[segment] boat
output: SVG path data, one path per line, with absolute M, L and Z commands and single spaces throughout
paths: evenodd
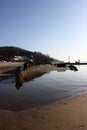
M 74 71 L 78 71 L 77 67 L 72 65 L 67 66 L 71 69 L 70 70 Z

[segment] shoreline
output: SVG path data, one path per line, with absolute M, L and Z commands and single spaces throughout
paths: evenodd
M 4 62 L 6 63 L 0 62 L 0 81 L 4 80 L 3 81 L 3 83 L 5 79 L 6 80 L 15 76 L 15 72 L 17 67 L 22 66 L 23 68 L 23 62 Z M 40 106 L 40 107 L 43 106 L 52 104 L 57 102 L 58 103 L 61 101 L 59 100 L 57 101 L 56 99 L 55 101 L 46 103 L 43 103 L 37 106 L 37 104 L 34 106 L 28 106 L 27 104 L 27 107 L 23 107 L 22 109 L 20 108 L 16 108 L 18 109 L 14 108 L 14 106 L 9 107 L 11 106 L 10 105 L 4 106 L 2 106 L 4 105 L 0 106 L 0 109 L 6 110 L 4 109 L 15 111 L 27 110 L 29 108 L 30 109 Z M 65 68 L 58 68 L 54 66 L 52 66 L 48 65 L 50 66 L 45 66 L 43 71 L 43 66 L 40 68 L 43 73 L 51 71 L 64 71 L 67 69 Z M 60 100 L 65 100 L 65 98 L 64 98 Z M 13 78 L 13 81 L 10 82 L 15 82 Z
M 34 108 L 30 110 L 21 111 L 17 112 L 7 111 L 9 110 L 4 110 L 0 109 L 0 117 L 3 117 L 1 118 L 0 119 L 0 130 L 19 130 L 42 130 L 40 129 L 45 130 L 79 130 L 79 129 L 83 130 L 87 130 L 87 94 L 85 94 L 69 99 L 68 100 L 58 104 L 59 103 L 56 103 L 48 105 L 35 108 Z
M 21 111 L 12 111 L 8 110 L 0 109 L 0 130 L 42 130 L 40 129 L 45 130 L 87 130 L 87 94 L 81 94 L 74 97 L 71 97 L 63 100 L 59 102 L 57 102 L 50 104 L 42 106 L 39 106 L 34 108 Z M 4 69 L 4 66 L 3 69 L 2 71 L 2 67 L 3 65 L 0 64 L 0 72 L 1 76 L 3 74 L 6 74 L 2 72 L 8 72 L 8 69 L 10 69 L 9 71 L 14 68 L 20 65 L 18 63 L 16 64 L 3 63 L 5 67 L 6 64 L 8 67 Z M 54 68 L 53 68 L 53 70 L 58 70 Z M 50 69 L 52 69 L 51 67 Z M 5 73 L 7 74 L 9 73 Z

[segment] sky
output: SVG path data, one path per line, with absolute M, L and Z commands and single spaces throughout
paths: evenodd
M 30 51 L 34 51 L 41 52 L 44 54 L 48 54 L 52 57 L 60 60 L 67 61 L 68 61 L 68 57 L 70 56 L 70 61 L 75 61 L 79 59 L 81 60 L 79 61 L 87 61 L 87 0 L 0 0 L 0 46 L 14 46 L 22 48 Z

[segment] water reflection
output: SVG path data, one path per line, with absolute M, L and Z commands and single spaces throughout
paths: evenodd
M 0 108 L 4 109 L 13 110 L 17 110 L 15 111 L 22 110 L 23 110 L 35 107 L 42 105 L 47 105 L 45 104 L 53 103 L 57 101 L 60 101 L 69 97 L 71 97 L 79 94 L 86 93 L 87 91 L 87 66 L 82 66 L 78 69 L 80 70 L 75 72 L 77 73 L 75 73 L 67 68 L 62 69 L 64 68 L 57 69 L 54 71 L 49 71 L 49 73 L 43 73 L 38 76 L 34 77 L 32 77 L 36 79 L 31 79 L 32 81 L 31 82 L 29 78 L 29 83 L 28 81 L 24 83 L 23 84 L 21 88 L 17 86 L 16 88 L 14 82 L 11 82 L 15 79 L 14 78 L 3 80 L 0 83 Z
M 23 82 L 28 82 L 34 79 L 35 78 L 36 78 L 40 77 L 46 73 L 48 72 L 39 72 L 37 73 L 32 74 L 32 76 L 27 76 L 24 80 Z M 17 81 L 15 86 L 16 86 L 17 91 L 18 90 L 22 87 L 22 83 L 20 84 L 21 83 L 16 80 Z
M 38 71 L 30 73 L 26 76 L 27 77 L 22 78 L 21 74 L 18 74 L 18 76 L 16 76 L 16 85 L 15 85 L 17 90 L 18 90 L 23 86 L 21 85 L 25 82 L 28 82 L 36 78 L 40 77 L 46 73 L 50 72 L 50 70 L 48 71 Z M 74 71 L 78 71 L 77 67 L 71 65 L 67 67 L 60 67 L 56 68 L 56 71 L 59 72 L 64 72 L 68 70 Z M 21 82 L 20 80 L 21 77 Z
M 36 78 L 40 77 L 46 73 L 51 72 L 51 70 L 46 70 L 42 71 L 44 70 L 39 71 L 41 70 L 37 71 L 35 70 L 31 72 L 28 72 L 28 74 L 25 70 L 22 74 L 22 72 L 19 68 L 16 73 L 16 77 L 15 78 L 16 84 L 15 85 L 17 90 L 18 90 L 22 87 L 23 83 L 28 82 Z M 69 68 L 67 67 L 58 67 L 60 68 L 55 68 L 55 70 L 59 72 L 63 72 L 67 70 Z M 54 69 L 53 68 L 53 70 L 54 70 Z

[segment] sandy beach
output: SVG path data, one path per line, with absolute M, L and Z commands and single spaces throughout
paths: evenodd
M 86 95 L 82 95 L 69 100 L 62 103 L 58 104 L 57 103 L 41 107 L 36 108 L 29 110 L 17 112 L 15 112 L 4 110 L 0 110 L 0 130 L 87 130 L 87 95 L 85 94 Z

